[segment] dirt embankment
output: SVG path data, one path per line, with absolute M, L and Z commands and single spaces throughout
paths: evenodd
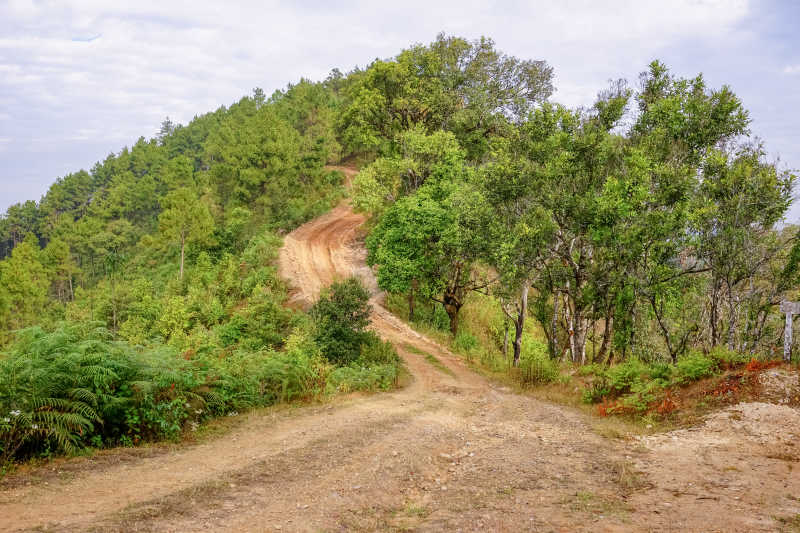
M 639 439 L 609 440 L 592 431 L 591 420 L 577 413 L 498 388 L 466 368 L 457 357 L 413 331 L 383 308 L 375 289 L 373 328 L 396 345 L 414 378 L 411 386 L 387 394 L 349 397 L 332 403 L 249 415 L 234 430 L 203 443 L 115 460 L 115 452 L 55 464 L 65 475 L 45 475 L 46 469 L 0 483 L 0 531 L 220 531 L 774 531 L 790 525 L 780 521 L 800 514 L 799 416 L 791 407 L 763 404 L 740 405 L 710 417 L 702 427 Z M 280 272 L 293 285 L 292 304 L 306 307 L 331 280 L 355 273 L 376 288 L 358 238 L 363 218 L 344 204 L 287 235 L 280 259 Z M 419 352 L 434 355 L 449 371 L 443 373 Z

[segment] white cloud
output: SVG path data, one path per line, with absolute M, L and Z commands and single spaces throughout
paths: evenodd
M 143 135 L 153 136 L 165 115 L 186 124 L 193 116 L 232 103 L 258 85 L 268 93 L 302 77 L 321 79 L 335 66 L 345 71 L 379 57 L 388 58 L 413 42 L 430 42 L 439 31 L 474 38 L 484 35 L 494 38 L 501 50 L 525 58 L 545 59 L 556 69 L 556 99 L 570 105 L 588 104 L 609 78 L 636 76 L 653 59 L 689 47 L 726 50 L 756 38 L 746 20 L 754 14 L 746 0 L 621 0 L 613 2 L 590 0 L 489 2 L 476 0 L 449 1 L 411 0 L 395 4 L 361 0 L 344 5 L 317 1 L 292 3 L 251 0 L 237 2 L 140 0 L 82 0 L 78 2 L 14 0 L 0 3 L 0 137 L 12 137 L 0 165 L 29 171 L 34 162 L 38 172 L 51 172 L 40 181 L 52 181 L 66 159 L 49 162 L 37 150 L 63 143 L 70 152 L 70 165 L 80 154 L 83 167 Z M 711 64 L 711 59 L 698 58 L 698 64 Z M 1 187 L 12 171 L 0 176 Z
M 797 65 L 788 65 L 784 67 L 783 72 L 784 74 L 793 75 L 800 74 L 800 64 L 795 64 Z

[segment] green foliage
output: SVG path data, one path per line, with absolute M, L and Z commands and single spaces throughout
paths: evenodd
M 339 367 L 332 371 L 329 377 L 327 389 L 329 393 L 347 393 L 357 391 L 364 391 L 369 392 L 381 390 L 387 390 L 396 385 L 398 374 L 398 366 L 391 364 L 382 364 L 365 367 L 352 364 L 347 366 Z
M 312 338 L 299 331 L 289 337 L 282 352 L 237 350 L 220 354 L 216 350 L 205 348 L 196 353 L 186 352 L 181 356 L 172 348 L 160 345 L 144 349 L 111 339 L 111 332 L 95 324 L 87 327 L 64 326 L 49 333 L 39 328 L 24 329 L 5 355 L 0 358 L 0 461 L 52 453 L 73 453 L 81 447 L 118 444 L 131 445 L 148 440 L 175 439 L 207 418 L 257 406 L 308 399 L 333 392 L 385 390 L 395 384 L 400 362 L 392 346 L 369 332 L 350 366 L 334 368 L 323 358 Z
M 400 359 L 392 344 L 388 341 L 382 341 L 377 335 L 372 332 L 368 332 L 365 336 L 357 362 L 366 366 L 377 365 L 391 365 L 398 366 L 400 363 Z
M 463 353 L 469 353 L 478 347 L 478 339 L 470 333 L 466 331 L 461 331 L 454 337 L 453 344 L 454 348 Z
M 608 380 L 608 386 L 610 391 L 618 395 L 624 394 L 631 391 L 635 385 L 642 381 L 643 376 L 647 375 L 648 367 L 636 358 L 630 358 L 624 362 L 613 366 L 608 369 L 605 374 Z
M 501 130 L 509 122 L 507 117 L 516 118 L 526 115 L 526 111 L 552 94 L 552 68 L 544 61 L 521 60 L 497 51 L 492 40 L 484 38 L 472 42 L 440 34 L 431 45 L 417 45 L 403 51 L 390 61 L 375 60 L 366 70 L 352 73 L 345 88 L 339 123 L 344 146 L 351 152 L 372 151 L 387 155 L 396 149 L 396 137 L 406 131 L 417 128 L 429 132 L 444 128 L 450 129 L 476 161 L 487 149 L 487 138 Z
M 0 261 L 0 322 L 6 334 L 9 330 L 20 328 L 32 324 L 47 302 L 49 282 L 46 269 L 42 262 L 41 254 L 38 244 L 31 233 L 15 247 L 10 258 L 4 261 Z M 0 335 L 0 343 L 4 339 Z
M 560 374 L 557 363 L 550 358 L 547 344 L 530 338 L 525 338 L 519 364 L 519 374 L 520 380 L 523 385 L 538 385 L 553 382 L 559 378 Z
M 371 308 L 369 304 L 369 293 L 358 278 L 352 277 L 346 280 L 334 283 L 320 295 L 319 299 L 309 312 L 315 323 L 314 339 L 325 357 L 333 363 L 341 365 L 349 363 L 358 358 L 363 344 L 368 341 L 365 329 L 368 325 Z
M 587 388 L 583 392 L 583 400 L 587 403 L 598 403 L 609 398 L 618 398 L 622 407 L 634 412 L 641 413 L 652 407 L 653 403 L 661 397 L 666 388 L 681 386 L 715 375 L 725 368 L 746 363 L 752 356 L 748 354 L 734 352 L 721 348 L 717 348 L 707 355 L 697 351 L 691 351 L 683 356 L 674 364 L 656 362 L 648 365 L 634 358 L 608 368 L 596 365 L 588 365 L 581 368 L 578 374 L 592 377 Z
M 714 359 L 699 352 L 690 352 L 679 359 L 675 366 L 678 375 L 678 379 L 683 382 L 695 381 L 712 375 L 717 371 L 718 367 L 717 363 Z
M 180 276 L 183 277 L 185 245 L 195 243 L 202 243 L 207 244 L 213 225 L 213 221 L 209 208 L 199 199 L 198 192 L 187 187 L 182 187 L 169 193 L 163 200 L 164 209 L 159 216 L 159 228 L 166 240 L 176 243 L 180 248 Z

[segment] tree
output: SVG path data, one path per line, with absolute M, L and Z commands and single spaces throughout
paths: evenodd
M 774 165 L 764 161 L 765 154 L 761 146 L 743 146 L 733 154 L 714 149 L 705 158 L 702 170 L 702 178 L 693 204 L 692 227 L 697 235 L 697 253 L 711 271 L 711 287 L 709 320 L 711 346 L 720 342 L 721 295 L 727 300 L 727 343 L 729 349 L 734 350 L 747 344 L 757 322 L 749 321 L 736 342 L 738 321 L 749 310 L 741 309 L 757 294 L 755 277 L 785 245 L 772 231 L 774 225 L 783 218 L 792 200 L 793 187 L 796 177 L 788 171 L 778 171 Z
M 49 272 L 49 276 L 52 280 L 52 287 L 58 300 L 62 302 L 74 299 L 74 293 L 73 278 L 79 271 L 69 247 L 66 242 L 58 238 L 53 238 L 42 251 L 43 261 Z
M 47 296 L 50 283 L 46 268 L 42 263 L 41 252 L 34 234 L 28 234 L 14 249 L 10 257 L 0 262 L 0 317 L 6 331 L 17 329 L 32 324 L 35 320 L 40 319 L 47 302 Z
M 482 218 L 480 211 L 482 204 L 476 191 L 468 186 L 470 169 L 459 162 L 437 168 L 430 180 L 413 194 L 402 198 L 387 210 L 367 239 L 368 263 L 377 266 L 378 285 L 383 289 L 395 293 L 408 292 L 413 288 L 421 294 L 441 304 L 450 318 L 450 331 L 457 334 L 459 314 L 468 291 L 484 290 L 490 284 L 472 268 L 485 251 L 485 244 L 475 227 Z
M 351 152 L 372 151 L 387 155 L 393 152 L 397 135 L 410 129 L 420 128 L 429 133 L 442 129 L 454 132 L 471 160 L 479 160 L 487 148 L 489 137 L 500 132 L 506 123 L 526 116 L 529 109 L 552 95 L 552 68 L 543 61 L 521 60 L 497 51 L 492 40 L 484 38 L 472 42 L 441 34 L 429 46 L 417 45 L 401 52 L 395 59 L 387 61 L 376 60 L 364 71 L 351 74 L 352 82 L 345 90 L 340 122 L 343 142 Z
M 519 152 L 519 137 L 513 137 L 496 142 L 489 163 L 481 170 L 479 184 L 483 191 L 483 197 L 492 215 L 483 227 L 490 250 L 486 258 L 487 262 L 498 272 L 499 281 L 494 292 L 500 298 L 502 310 L 515 326 L 515 335 L 513 345 L 513 366 L 518 366 L 520 361 L 523 329 L 528 312 L 528 295 L 532 283 L 545 268 L 548 257 L 547 245 L 553 237 L 553 226 L 549 216 L 539 203 L 539 178 L 532 167 Z
M 343 281 L 335 282 L 321 294 L 318 300 L 310 310 L 310 314 L 315 322 L 314 338 L 326 358 L 337 364 L 347 364 L 358 358 L 361 347 L 366 338 L 366 329 L 370 321 L 371 306 L 369 304 L 369 293 L 358 278 L 352 277 Z
M 36 202 L 30 200 L 23 203 L 19 203 L 9 206 L 3 220 L 6 234 L 2 236 L 5 242 L 4 248 L 9 251 L 26 237 L 30 233 L 38 234 L 39 227 L 40 215 Z
M 166 143 L 166 139 L 176 130 L 176 126 L 174 122 L 168 116 L 162 121 L 157 137 L 159 144 L 163 145 Z
M 210 237 L 214 222 L 210 212 L 208 206 L 201 201 L 196 190 L 188 187 L 182 187 L 166 195 L 163 203 L 165 208 L 159 217 L 159 229 L 161 233 L 167 240 L 180 244 L 180 260 L 179 279 L 183 279 L 185 250 L 187 244 L 204 244 L 210 242 Z
M 450 132 L 438 131 L 428 134 L 419 127 L 399 134 L 398 141 L 401 152 L 397 155 L 377 158 L 374 162 L 362 169 L 353 181 L 353 200 L 356 208 L 378 216 L 389 206 L 403 196 L 414 193 L 436 171 L 444 165 L 456 165 L 463 164 L 466 154 L 460 147 L 454 135 Z
M 518 143 L 513 156 L 523 158 L 524 166 L 513 174 L 514 179 L 503 185 L 510 189 L 507 201 L 514 210 L 523 209 L 542 218 L 542 227 L 550 227 L 547 250 L 543 253 L 534 247 L 525 254 L 543 264 L 545 271 L 538 277 L 542 282 L 536 289 L 541 293 L 550 292 L 553 306 L 557 306 L 559 297 L 565 299 L 563 310 L 572 359 L 576 362 L 585 361 L 586 334 L 593 315 L 598 288 L 608 284 L 604 279 L 610 274 L 601 261 L 602 257 L 592 229 L 598 210 L 597 202 L 609 177 L 616 173 L 620 158 L 620 138 L 612 132 L 623 115 L 628 94 L 622 90 L 604 94 L 592 110 L 585 111 L 570 111 L 562 106 L 547 104 L 535 110 L 520 127 Z M 526 191 L 532 191 L 533 195 L 516 197 Z M 502 199 L 502 187 L 496 193 Z M 524 204 L 533 200 L 533 208 Z M 550 329 L 551 325 L 542 323 L 543 328 Z M 545 319 L 540 312 L 536 317 Z

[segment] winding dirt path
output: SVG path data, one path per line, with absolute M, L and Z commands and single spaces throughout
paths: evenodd
M 280 258 L 280 272 L 292 285 L 291 303 L 306 307 L 331 280 L 356 273 L 373 288 L 373 329 L 396 345 L 414 378 L 409 386 L 394 392 L 368 396 L 356 395 L 327 404 L 243 415 L 244 421 L 228 433 L 200 444 L 163 449 L 108 461 L 107 455 L 64 462 L 65 476 L 28 474 L 0 485 L 0 531 L 648 531 L 774 531 L 783 526 L 775 518 L 800 513 L 800 478 L 794 436 L 800 436 L 800 420 L 793 409 L 783 414 L 790 429 L 779 440 L 766 437 L 770 455 L 746 436 L 755 431 L 752 424 L 744 430 L 722 420 L 683 434 L 660 435 L 637 441 L 610 440 L 597 435 L 584 415 L 496 387 L 464 366 L 460 359 L 406 326 L 380 306 L 380 297 L 358 241 L 363 218 L 345 204 L 288 234 Z M 751 422 L 775 414 L 764 411 L 732 418 Z M 436 356 L 450 371 L 444 373 L 428 362 L 422 352 Z

